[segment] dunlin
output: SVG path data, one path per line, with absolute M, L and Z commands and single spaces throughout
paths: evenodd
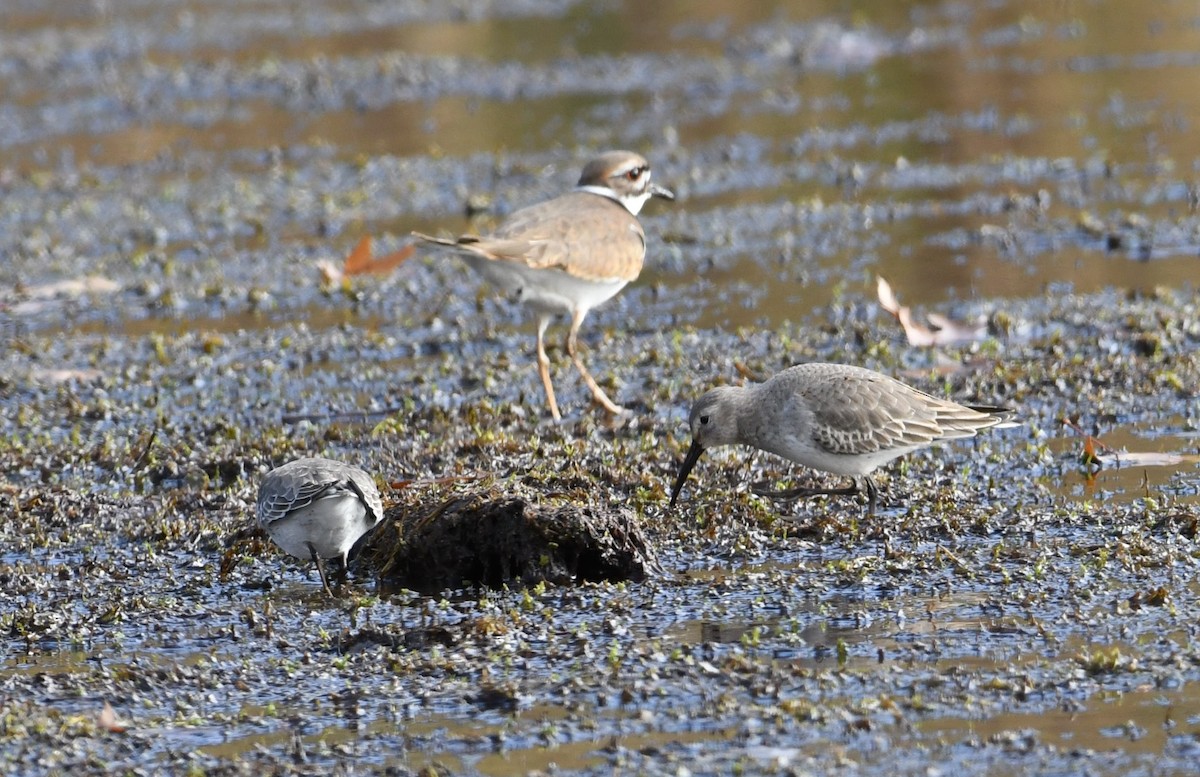
M 689 420 L 693 441 L 674 484 L 670 501 L 672 507 L 691 469 L 707 448 L 735 444 L 749 445 L 816 470 L 852 478 L 852 485 L 841 489 L 798 488 L 784 491 L 754 490 L 757 494 L 778 498 L 792 498 L 822 494 L 849 495 L 866 490 L 869 514 L 875 513 L 877 489 L 870 473 L 894 458 L 944 440 L 975 436 L 978 431 L 1005 423 L 1014 414 L 1010 409 L 988 406 L 966 406 L 930 395 L 882 374 L 854 366 L 826 363 L 794 365 L 762 383 L 744 387 L 724 386 L 707 391 L 693 406 Z
M 257 521 L 278 546 L 292 556 L 311 559 L 316 563 L 324 589 L 332 595 L 321 559 L 340 557 L 345 571 L 349 552 L 359 538 L 379 523 L 383 516 L 383 505 L 377 488 L 371 477 L 360 468 L 325 458 L 302 458 L 278 467 L 267 474 L 260 487 L 257 504 Z
M 450 240 L 414 233 L 420 240 L 455 248 L 475 270 L 483 274 L 491 283 L 538 311 L 537 364 L 553 419 L 561 419 L 552 383 L 544 342 L 545 330 L 553 316 L 566 313 L 572 316 L 565 348 L 596 402 L 615 415 L 623 410 L 601 390 L 579 356 L 576 335 L 589 310 L 612 297 L 640 274 L 645 254 L 645 234 L 636 216 L 650 197 L 674 200 L 672 192 L 651 182 L 651 168 L 644 157 L 629 151 L 609 151 L 588 162 L 573 192 L 515 211 L 493 234 L 484 236 L 466 235 Z

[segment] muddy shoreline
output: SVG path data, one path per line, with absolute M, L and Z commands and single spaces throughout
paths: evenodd
M 1112 9 L 1111 25 L 1078 8 L 912 4 L 867 11 L 709 3 L 689 11 L 549 2 L 314 4 L 302 10 L 211 2 L 44 8 L 22 0 L 0 17 L 0 625 L 0 765 L 9 773 L 388 774 L 807 774 L 852 769 L 868 774 L 1187 774 L 1200 755 L 1200 544 L 1200 320 L 1194 88 L 1196 31 L 1178 9 Z M 354 567 L 345 599 L 328 600 L 311 568 L 265 543 L 227 544 L 250 523 L 259 478 L 274 465 L 305 454 L 345 458 L 375 474 L 390 510 L 415 513 L 484 495 L 541 510 L 627 516 L 663 567 L 640 582 L 537 583 L 418 592 L 377 583 L 369 563 Z M 383 254 L 405 246 L 409 233 L 474 230 L 571 184 L 590 151 L 636 147 L 681 199 L 644 211 L 650 258 L 641 278 L 589 317 L 580 340 L 603 389 L 632 411 L 614 422 L 590 405 L 561 346 L 550 351 L 565 421 L 550 422 L 533 361 L 533 321 L 446 257 L 420 254 L 388 273 L 331 282 L 318 263 L 339 264 L 363 235 Z M 740 448 L 706 455 L 672 511 L 666 493 L 687 447 L 686 409 L 706 388 L 814 360 L 861 364 L 954 399 L 1014 406 L 1023 426 L 907 456 L 882 472 L 879 516 L 848 497 L 781 505 L 749 494 L 748 483 L 768 478 L 803 482 L 813 474 Z M 879 274 L 915 312 L 988 323 L 978 342 L 916 349 L 875 296 Z M 1084 438 L 1061 421 L 1118 449 L 1161 457 L 1122 467 L 1084 463 Z

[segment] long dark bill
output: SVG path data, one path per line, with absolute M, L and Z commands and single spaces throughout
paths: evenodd
M 669 503 L 669 508 L 673 508 L 679 493 L 689 474 L 696 464 L 705 449 L 700 443 L 694 440 L 691 445 L 675 481 Z

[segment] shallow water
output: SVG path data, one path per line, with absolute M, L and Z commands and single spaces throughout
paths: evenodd
M 779 3 L 508 0 L 487 4 L 178 0 L 110 3 L 14 1 L 0 8 L 0 574 L 4 587 L 0 766 L 18 772 L 375 770 L 434 768 L 464 774 L 858 771 L 877 774 L 1186 773 L 1196 761 L 1200 729 L 1196 640 L 1200 316 L 1197 312 L 1200 17 L 1189 3 Z M 375 587 L 360 569 L 348 599 L 326 600 L 312 569 L 267 547 L 237 550 L 221 575 L 226 539 L 247 523 L 259 474 L 291 456 L 318 453 L 356 459 L 384 480 L 424 483 L 389 500 L 435 500 L 491 476 L 544 500 L 638 511 L 664 555 L 667 576 L 655 583 L 424 595 Z M 590 317 L 582 336 L 596 374 L 635 414 L 608 425 L 588 405 L 560 349 L 552 352 L 566 423 L 547 424 L 531 360 L 533 322 L 445 256 L 415 257 L 390 274 L 323 285 L 317 262 L 339 262 L 366 235 L 380 254 L 408 244 L 410 233 L 484 229 L 514 209 L 570 187 L 589 154 L 613 146 L 641 150 L 680 200 L 647 206 L 648 264 L 640 279 Z M 881 475 L 882 510 L 871 520 L 853 498 L 777 504 L 746 495 L 747 482 L 807 473 L 740 449 L 705 457 L 674 512 L 662 505 L 683 449 L 687 401 L 712 383 L 812 359 L 855 361 L 963 399 L 1017 406 L 1024 426 L 905 458 Z M 875 298 L 878 275 L 915 311 L 1004 324 L 980 343 L 929 351 L 912 347 Z M 1178 464 L 1088 470 L 1065 417 L 1116 450 L 1182 455 Z M 130 730 L 104 731 L 96 715 L 107 699 Z

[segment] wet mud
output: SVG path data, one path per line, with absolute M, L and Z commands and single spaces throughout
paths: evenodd
M 905 3 L 847 9 L 844 4 L 636 3 L 41 3 L 17 0 L 0 9 L 0 450 L 0 769 L 15 774 L 731 774 L 1189 774 L 1200 757 L 1200 356 L 1197 72 L 1200 29 L 1186 4 Z M 641 278 L 587 318 L 580 345 L 603 389 L 631 412 L 613 420 L 591 405 L 561 345 L 550 352 L 564 422 L 551 423 L 533 360 L 534 321 L 447 256 L 419 253 L 384 275 L 329 273 L 367 235 L 381 254 L 404 248 L 410 234 L 483 230 L 517 208 L 568 188 L 595 149 L 639 150 L 680 199 L 642 212 L 650 253 Z M 746 449 L 710 451 L 670 511 L 666 493 L 687 447 L 689 403 L 716 383 L 750 380 L 810 359 L 861 364 L 959 401 L 1013 406 L 1022 426 L 912 454 L 881 470 L 878 515 L 850 496 L 784 503 L 753 496 L 752 482 L 823 483 L 823 477 Z M 249 533 L 259 478 L 274 466 L 307 454 L 344 458 L 375 475 L 392 519 L 359 550 L 338 598 L 326 597 L 314 569 Z M 916 348 L 875 293 L 880 275 L 919 321 L 986 322 L 978 340 Z M 574 520 L 602 541 L 594 563 L 565 535 L 532 534 L 552 518 Z M 427 553 L 395 555 L 423 538 Z
M 464 494 L 429 507 L 402 504 L 392 510 L 366 543 L 360 557 L 370 564 L 378 578 L 387 585 L 431 592 L 479 586 L 498 588 L 508 586 L 528 587 L 543 583 L 566 585 L 587 582 L 643 581 L 650 574 L 662 574 L 653 547 L 631 510 L 577 508 L 575 502 L 567 493 L 547 494 L 539 489 L 535 491 L 539 502 L 546 496 L 557 497 L 564 503 L 554 507 L 535 504 L 510 492 Z

